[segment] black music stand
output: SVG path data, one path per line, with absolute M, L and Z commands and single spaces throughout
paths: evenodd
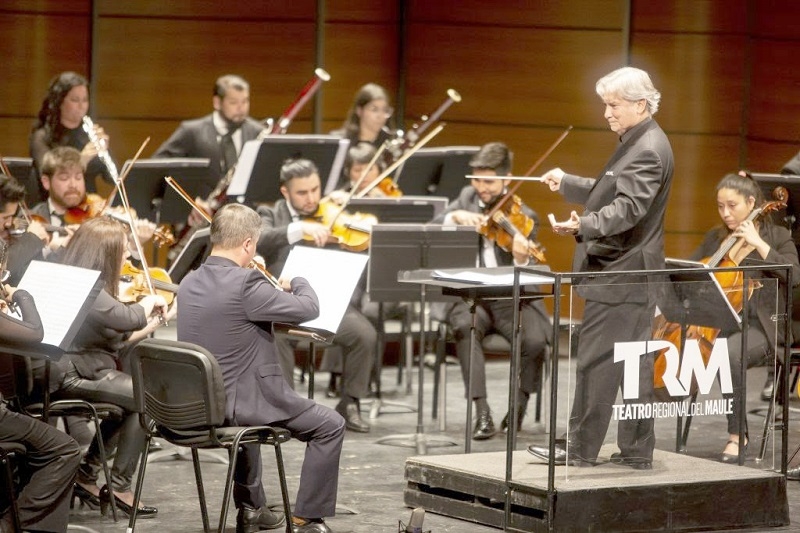
M 456 441 L 444 436 L 430 436 L 425 434 L 423 415 L 424 397 L 423 393 L 425 334 L 426 330 L 425 309 L 427 300 L 441 301 L 444 297 L 437 291 L 427 292 L 425 284 L 417 287 L 398 281 L 398 273 L 402 271 L 435 268 L 446 268 L 466 264 L 476 264 L 479 236 L 472 227 L 402 224 L 380 224 L 373 227 L 372 231 L 367 281 L 370 300 L 382 302 L 408 302 L 418 299 L 420 303 L 420 321 L 418 365 L 418 396 L 416 433 L 391 435 L 378 439 L 376 443 L 416 448 L 418 454 L 426 454 L 426 447 L 456 445 Z M 445 301 L 453 301 L 448 296 Z
M 679 358 L 683 360 L 687 330 L 690 325 L 715 328 L 724 331 L 732 331 L 741 327 L 741 320 L 738 314 L 731 306 L 714 274 L 708 271 L 705 264 L 694 261 L 666 258 L 666 267 L 682 270 L 669 274 L 670 285 L 664 284 L 665 290 L 659 295 L 658 306 L 667 321 L 681 325 L 681 342 Z M 681 416 L 677 417 L 676 452 L 685 453 L 692 416 L 687 414 L 685 427 Z M 698 391 L 696 389 L 691 396 L 691 403 L 695 402 Z M 743 409 L 741 397 L 737 408 Z M 692 267 L 695 271 L 685 271 Z
M 169 268 L 168 273 L 173 283 L 179 284 L 183 277 L 191 271 L 195 269 L 203 262 L 210 252 L 210 227 L 204 227 L 194 232 L 189 240 L 176 258 L 172 262 Z
M 405 195 L 401 197 L 375 198 L 352 198 L 348 205 L 351 211 L 363 212 L 373 214 L 382 224 L 413 223 L 424 223 L 432 220 L 442 212 L 448 204 L 449 200 L 445 197 L 431 196 L 411 196 Z
M 124 169 L 133 164 L 125 181 L 130 205 L 136 212 L 139 218 L 146 218 L 158 224 L 167 223 L 185 223 L 192 207 L 170 187 L 166 187 L 165 176 L 172 176 L 192 198 L 198 197 L 206 198 L 217 184 L 209 176 L 210 159 L 206 158 L 151 158 L 125 162 Z M 117 196 L 115 205 L 119 205 L 121 199 Z
M 395 180 L 406 195 L 432 195 L 455 198 L 464 186 L 464 176 L 470 173 L 469 161 L 480 149 L 475 146 L 450 146 L 452 147 L 421 148 L 409 158 L 399 169 Z
M 242 149 L 232 180 L 227 192 L 229 197 L 238 202 L 252 205 L 273 203 L 282 197 L 279 188 L 280 169 L 287 159 L 305 158 L 313 161 L 318 169 L 323 188 L 327 191 L 328 184 L 338 182 L 349 145 L 349 140 L 337 136 L 325 135 L 272 135 L 260 140 L 256 139 L 246 142 Z
M 26 157 L 3 157 L 3 162 L 12 175 L 19 183 L 24 185 L 26 190 L 25 197 L 28 206 L 32 206 L 46 199 L 46 194 L 39 181 L 39 173 L 34 171 L 32 158 Z

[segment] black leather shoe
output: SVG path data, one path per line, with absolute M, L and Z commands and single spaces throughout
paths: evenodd
M 116 508 L 121 511 L 127 516 L 130 516 L 133 510 L 132 506 L 123 501 L 112 492 L 106 484 L 101 488 L 99 496 L 101 513 L 104 517 L 107 515 L 110 504 L 111 498 L 114 498 Z M 150 518 L 156 516 L 158 509 L 152 506 L 145 506 L 140 503 L 140 507 L 136 511 L 137 518 Z
M 557 466 L 565 465 L 568 461 L 571 466 L 578 466 L 583 467 L 594 466 L 594 462 L 585 461 L 573 455 L 568 456 L 566 449 L 566 441 L 562 439 L 556 439 L 553 455 L 554 457 L 554 464 Z M 549 461 L 550 457 L 550 451 L 548 446 L 536 445 L 531 445 L 526 449 L 531 454 L 545 461 Z
M 769 401 L 772 399 L 774 392 L 774 381 L 771 379 L 767 379 L 763 389 L 760 396 L 762 401 Z
M 285 521 L 285 517 L 283 513 L 277 512 L 273 512 L 267 508 L 263 507 L 258 509 L 254 509 L 243 505 L 238 511 L 236 523 L 236 533 L 253 533 L 264 530 L 276 529 L 282 527 Z
M 625 456 L 621 453 L 617 452 L 612 454 L 610 458 L 610 463 L 620 465 L 627 466 L 636 470 L 648 470 L 652 469 L 652 460 L 638 457 L 633 457 Z
M 302 525 L 293 525 L 293 533 L 333 533 L 331 529 L 321 520 L 317 521 L 312 521 Z
M 518 432 L 521 427 L 526 411 L 526 406 L 518 406 L 517 415 L 517 428 Z M 508 425 L 509 419 L 509 415 L 507 412 L 506 414 L 501 422 L 501 431 L 507 431 L 509 424 Z
M 728 454 L 723 451 L 720 457 L 720 461 L 724 463 L 731 464 L 738 463 L 739 458 L 739 454 Z M 749 445 L 749 441 L 745 443 L 742 451 L 742 455 L 746 458 Z M 735 442 L 730 440 L 725 445 L 733 443 L 739 445 Z
M 148 448 L 148 454 L 163 450 L 163 447 L 160 442 L 153 440 L 151 440 L 149 445 Z
M 787 469 L 786 478 L 788 480 L 796 481 L 800 481 L 800 466 L 796 467 Z
M 346 429 L 357 432 L 364 433 L 368 433 L 370 430 L 370 426 L 362 420 L 358 404 L 354 402 L 349 402 L 345 404 L 341 401 L 336 407 L 336 411 L 345 419 Z
M 480 412 L 478 414 L 473 431 L 472 438 L 474 440 L 485 440 L 494 436 L 496 432 L 495 426 L 490 412 Z

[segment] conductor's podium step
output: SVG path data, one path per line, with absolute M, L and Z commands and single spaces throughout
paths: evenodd
M 588 468 L 557 466 L 555 476 L 552 524 L 548 524 L 547 464 L 524 451 L 514 452 L 512 484 L 512 513 L 508 531 L 541 532 L 632 531 L 699 531 L 729 529 L 761 529 L 789 525 L 789 517 L 785 478 L 779 473 L 656 450 L 652 470 L 637 471 L 625 466 L 606 463 Z M 407 486 L 404 492 L 405 504 L 411 507 L 422 507 L 431 512 L 499 528 L 503 528 L 505 492 L 505 452 L 410 457 L 406 462 L 405 473 Z M 600 460 L 606 460 L 618 449 L 612 444 L 601 449 Z

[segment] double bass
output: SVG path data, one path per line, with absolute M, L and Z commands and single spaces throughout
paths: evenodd
M 669 341 L 680 351 L 682 351 L 683 339 L 697 341 L 703 361 L 707 365 L 716 339 L 720 332 L 717 328 L 705 326 L 691 325 L 683 327 L 678 323 L 668 321 L 662 313 L 655 319 L 653 327 L 653 338 Z M 751 280 L 745 285 L 742 271 L 714 272 L 713 273 L 732 309 L 737 313 L 741 313 L 744 306 L 745 298 L 749 299 L 760 286 L 758 280 Z M 723 241 L 716 253 L 710 257 L 704 258 L 701 262 L 712 268 L 736 267 L 748 253 L 739 253 L 746 245 L 745 238 L 731 235 Z M 778 187 L 772 192 L 775 200 L 767 202 L 751 211 L 746 220 L 754 223 L 769 213 L 786 208 L 787 192 L 784 187 Z M 673 399 L 666 390 L 663 377 L 667 367 L 666 350 L 662 350 L 656 353 L 653 380 L 656 398 L 661 401 L 669 401 Z M 694 377 L 690 388 L 692 395 L 698 388 Z

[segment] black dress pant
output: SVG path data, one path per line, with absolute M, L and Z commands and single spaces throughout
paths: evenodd
M 16 442 L 25 446 L 27 455 L 27 466 L 31 474 L 17 499 L 22 528 L 26 530 L 53 532 L 63 532 L 67 530 L 69 507 L 74 479 L 79 466 L 81 455 L 80 448 L 74 439 L 52 426 L 28 416 L 9 411 L 4 405 L 0 403 L 0 442 Z

